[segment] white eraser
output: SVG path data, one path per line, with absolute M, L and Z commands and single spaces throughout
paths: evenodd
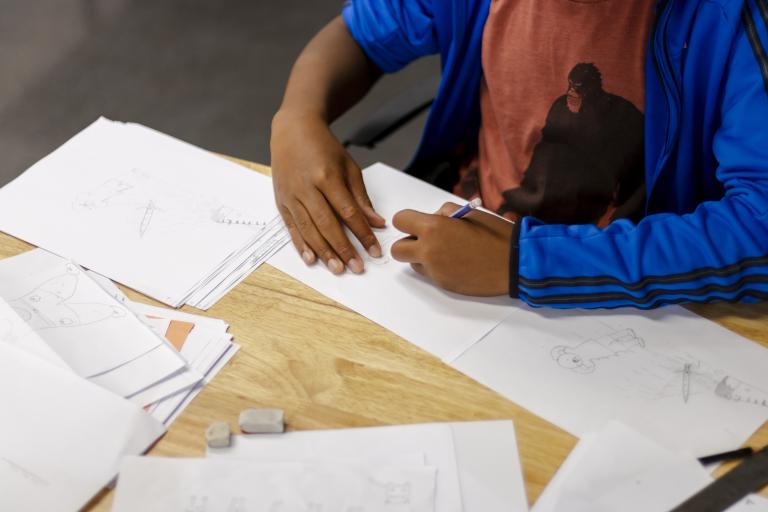
M 239 417 L 239 425 L 242 432 L 247 433 L 282 433 L 284 430 L 284 411 L 281 409 L 260 409 L 251 408 L 241 411 Z
M 207 429 L 205 434 L 207 445 L 211 448 L 221 448 L 230 446 L 231 442 L 231 430 L 228 422 L 213 422 Z

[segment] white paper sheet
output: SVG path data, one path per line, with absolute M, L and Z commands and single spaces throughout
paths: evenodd
M 619 420 L 665 446 L 689 452 L 694 457 L 730 450 L 744 442 L 768 417 L 768 350 L 682 308 L 672 307 L 649 311 L 578 311 L 536 310 L 520 305 L 498 327 L 450 365 L 576 436 L 595 430 L 611 419 Z
M 425 424 L 419 425 L 293 432 L 276 435 L 234 436 L 232 446 L 224 449 L 208 449 L 209 456 L 224 456 L 273 462 L 354 462 L 360 459 L 380 459 L 391 453 L 425 452 L 426 465 L 438 467 L 436 509 L 442 512 L 458 512 L 463 511 L 451 429 L 447 424 Z
M 224 458 L 206 459 L 176 459 L 152 457 L 126 457 L 121 467 L 113 511 L 118 512 L 150 511 L 167 512 L 187 512 L 191 510 L 210 512 L 251 512 L 274 511 L 288 512 L 325 511 L 385 512 L 434 512 L 435 468 L 424 466 L 352 466 L 336 464 L 267 463 Z
M 598 431 L 589 433 L 582 438 L 553 478 L 533 508 L 533 512 L 612 512 L 618 510 L 629 512 L 665 512 L 677 506 L 712 482 L 712 477 L 698 461 L 686 454 L 660 446 L 636 431 L 618 422 L 610 422 Z M 757 512 L 763 509 L 768 501 L 759 496 L 751 495 L 727 510 L 732 512 L 753 510 Z
M 71 370 L 61 357 L 42 340 L 33 329 L 24 322 L 14 309 L 12 309 L 0 296 L 0 342 L 14 345 L 43 359 L 64 369 Z
M 146 405 L 193 386 L 203 377 L 187 367 L 184 361 L 179 359 L 178 354 L 165 345 L 160 345 L 149 352 L 130 362 L 102 374 L 89 378 L 90 381 L 130 400 L 140 406 Z
M 333 275 L 319 263 L 307 268 L 292 245 L 287 245 L 267 262 L 335 300 L 345 305 L 418 346 L 444 360 L 450 360 L 479 339 L 509 314 L 511 300 L 505 297 L 485 298 L 468 297 L 441 290 L 413 271 L 410 266 L 393 260 L 390 255 L 390 247 L 396 240 L 406 236 L 391 226 L 391 217 L 398 211 L 408 208 L 434 213 L 447 200 L 461 203 L 461 199 L 424 182 L 382 164 L 377 164 L 362 171 L 367 190 L 378 212 L 388 220 L 390 227 L 376 232 L 385 254 L 381 259 L 373 259 L 352 239 L 365 261 L 366 271 L 364 275 L 354 275 L 348 272 L 340 276 Z
M 768 512 L 768 499 L 760 495 L 751 495 L 746 497 L 738 503 L 727 509 L 727 512 Z
M 234 436 L 232 447 L 208 450 L 209 457 L 223 456 L 272 462 L 285 461 L 303 462 L 342 461 L 358 461 L 362 459 L 380 459 L 390 454 L 424 452 L 426 465 L 437 467 L 437 493 L 435 510 L 442 512 L 460 511 L 471 512 L 512 512 L 528 510 L 516 446 L 514 427 L 511 421 L 481 421 L 483 422 L 421 424 L 349 429 L 293 432 L 278 435 Z
M 9 344 L 0 343 L 0 408 L 3 418 L 0 424 L 0 510 L 19 512 L 53 512 L 78 510 L 116 475 L 121 455 L 143 453 L 164 431 L 162 425 L 134 405 L 67 371 Z
M 82 265 L 172 306 L 181 305 L 189 295 L 215 275 L 277 215 L 270 179 L 181 141 L 139 125 L 114 122 L 101 118 L 0 190 L 0 230 L 56 253 L 73 259 Z
M 547 487 L 533 508 L 533 512 L 610 512 L 618 510 L 629 512 L 662 512 L 673 508 L 708 484 L 712 479 L 697 460 L 687 455 L 664 448 L 624 425 L 612 421 L 599 431 L 582 439 Z

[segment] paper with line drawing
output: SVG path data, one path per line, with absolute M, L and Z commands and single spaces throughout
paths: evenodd
M 114 122 L 101 118 L 0 190 L 0 230 L 75 261 L 84 266 L 172 306 L 180 306 L 201 286 L 227 278 L 221 272 L 252 243 L 277 216 L 270 179 L 200 149 L 139 125 Z
M 186 371 L 186 362 L 161 337 L 156 334 L 128 308 L 106 292 L 75 263 L 39 249 L 0 260 L 0 295 L 30 331 L 34 332 L 47 346 L 77 374 L 124 397 L 128 397 L 180 371 Z M 180 384 L 164 394 L 153 396 L 154 401 L 185 387 L 190 387 L 200 380 L 201 376 L 192 376 L 188 382 Z M 23 328 L 16 326 L 17 333 Z
M 270 264 L 335 300 L 347 306 L 425 350 L 445 360 L 450 360 L 489 331 L 509 313 L 511 301 L 506 297 L 480 298 L 463 296 L 442 290 L 413 271 L 410 266 L 393 260 L 390 254 L 391 245 L 405 235 L 391 226 L 376 232 L 385 255 L 380 259 L 370 258 L 353 237 L 350 238 L 365 261 L 366 270 L 364 275 L 333 275 L 319 263 L 307 268 L 292 245 L 288 245 L 269 260 Z M 368 192 L 378 212 L 389 220 L 399 210 L 410 208 L 433 213 L 448 201 L 461 202 L 461 199 L 438 188 L 382 164 L 377 164 L 362 171 Z
M 17 311 L 12 308 L 1 296 L 0 299 L 0 343 L 4 343 L 14 345 L 51 363 L 64 369 L 70 370 L 70 368 L 58 354 L 46 344 L 34 330 L 22 320 Z
M 610 420 L 618 420 L 666 446 L 698 456 L 730 450 L 744 442 L 768 417 L 768 350 L 678 306 L 648 311 L 577 311 L 535 310 L 521 304 L 498 327 L 450 365 L 578 437 Z
M 310 511 L 315 512 L 349 511 L 360 512 L 434 512 L 435 480 L 436 468 L 425 466 L 357 466 L 334 463 L 310 464 L 293 462 L 281 463 L 269 463 L 247 460 L 219 458 L 198 459 L 184 458 L 126 457 L 121 467 L 114 507 L 115 512 L 143 511 L 184 512 L 195 510 L 210 512 Z

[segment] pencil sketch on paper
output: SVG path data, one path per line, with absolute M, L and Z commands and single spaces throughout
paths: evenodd
M 597 339 L 588 339 L 573 347 L 562 345 L 554 347 L 551 351 L 551 357 L 562 367 L 578 373 L 593 373 L 598 361 L 604 359 L 618 357 L 623 354 L 630 353 L 637 348 L 643 348 L 645 344 L 644 340 L 638 337 L 631 328 L 611 332 Z
M 142 239 L 150 225 L 153 217 L 158 208 L 155 204 L 151 199 L 148 204 L 145 206 L 139 228 L 139 235 Z
M 81 272 L 74 264 L 67 263 L 62 274 L 47 280 L 37 285 L 33 289 L 17 298 L 10 300 L 8 303 L 33 330 L 39 330 L 53 328 L 63 328 L 84 326 L 112 318 L 125 317 L 125 310 L 111 304 L 95 303 L 80 303 L 75 301 Z
M 721 370 L 711 366 L 687 353 L 672 354 L 659 352 L 648 347 L 643 339 L 632 329 L 612 329 L 602 337 L 586 339 L 573 346 L 559 345 L 551 349 L 550 354 L 560 367 L 579 374 L 590 374 L 595 372 L 599 365 L 608 363 L 620 365 L 622 377 L 616 386 L 638 396 L 653 400 L 678 397 L 687 405 L 696 395 L 713 395 L 732 402 L 768 407 L 768 393 Z M 622 361 L 629 356 L 632 360 Z
M 399 483 L 388 482 L 385 487 L 386 491 L 385 500 L 385 505 L 409 505 L 411 502 L 411 487 L 410 483 Z
M 230 225 L 257 226 L 263 227 L 267 224 L 265 221 L 253 218 L 249 218 L 238 210 L 226 206 L 222 206 L 213 210 L 211 214 L 211 220 L 216 223 Z
M 263 220 L 252 218 L 209 197 L 200 196 L 196 193 L 185 189 L 183 184 L 168 183 L 150 172 L 134 168 L 120 175 L 109 179 L 92 189 L 76 194 L 72 202 L 72 208 L 78 212 L 107 214 L 114 223 L 132 225 L 139 239 L 145 239 L 151 233 L 161 236 L 174 231 L 186 225 L 195 226 L 212 223 L 217 225 L 255 227 L 263 228 L 266 224 Z
M 116 198 L 134 188 L 133 184 L 119 178 L 113 178 L 106 181 L 94 189 L 82 194 L 78 194 L 73 202 L 73 206 L 75 210 L 93 210 L 107 207 Z

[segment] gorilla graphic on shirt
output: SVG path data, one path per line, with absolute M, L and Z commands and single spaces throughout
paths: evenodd
M 636 217 L 642 211 L 644 174 L 643 143 L 644 116 L 630 101 L 604 90 L 601 72 L 593 63 L 579 63 L 569 72 L 567 92 L 555 100 L 547 116 L 541 140 L 535 148 L 520 187 L 503 191 L 503 204 L 497 212 L 502 215 L 511 213 L 523 216 L 530 215 L 549 223 L 596 223 L 610 209 L 616 209 L 612 217 Z

